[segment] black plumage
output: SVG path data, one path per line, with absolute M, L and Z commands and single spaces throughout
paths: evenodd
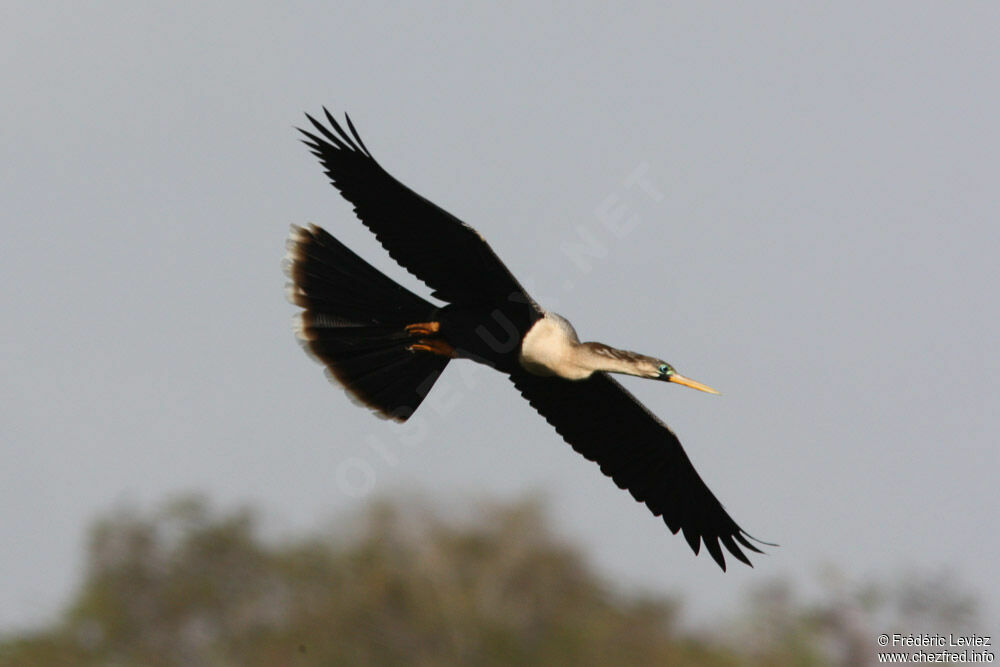
M 760 553 L 749 535 L 736 524 L 699 476 L 674 433 L 605 372 L 598 370 L 581 379 L 539 374 L 524 362 L 522 342 L 538 321 L 550 316 L 526 292 L 477 231 L 401 184 L 380 166 L 365 145 L 348 117 L 346 129 L 324 109 L 330 128 L 308 115 L 313 131 L 300 130 L 333 183 L 394 260 L 429 286 L 445 306 L 437 307 L 393 282 L 319 227 L 293 228 L 287 266 L 293 303 L 303 308 L 299 330 L 305 345 L 354 396 L 383 415 L 403 421 L 412 414 L 451 358 L 469 358 L 490 365 L 509 376 L 518 390 L 576 451 L 600 466 L 601 471 L 662 519 L 673 533 L 681 532 L 696 555 L 702 544 L 723 570 L 727 569 L 722 547 L 750 566 L 744 549 Z M 657 362 L 649 357 L 592 342 L 578 345 L 610 363 L 631 364 L 638 368 Z M 680 377 L 664 362 L 659 378 L 711 390 Z

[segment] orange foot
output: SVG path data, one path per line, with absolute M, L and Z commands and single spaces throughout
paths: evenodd
M 440 330 L 441 326 L 439 322 L 435 321 L 423 322 L 406 325 L 405 330 L 412 336 L 427 336 L 437 334 Z
M 424 351 L 433 353 L 442 356 L 453 358 L 456 356 L 455 349 L 449 344 L 443 340 L 439 339 L 421 339 L 420 341 L 407 347 L 410 351 Z

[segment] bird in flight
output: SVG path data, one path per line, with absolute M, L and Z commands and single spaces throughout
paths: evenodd
M 345 128 L 324 108 L 327 125 L 306 114 L 312 130 L 298 130 L 336 188 L 395 261 L 426 284 L 445 306 L 436 306 L 388 278 L 319 226 L 292 227 L 284 264 L 290 301 L 303 309 L 296 317 L 296 333 L 306 351 L 324 365 L 331 379 L 341 384 L 353 399 L 383 417 L 403 422 L 413 414 L 451 359 L 472 359 L 507 375 L 522 395 L 578 453 L 598 464 L 602 472 L 663 520 L 674 535 L 680 531 L 696 555 L 702 544 L 723 570 L 727 568 L 722 546 L 737 559 L 752 566 L 744 550 L 762 553 L 753 543 L 769 544 L 752 537 L 738 526 L 699 476 L 674 433 L 608 374 L 619 373 L 678 384 L 711 393 L 716 390 L 678 374 L 670 364 L 660 359 L 594 342 L 581 342 L 568 320 L 539 306 L 528 294 L 477 231 L 397 181 L 375 160 L 347 115 Z

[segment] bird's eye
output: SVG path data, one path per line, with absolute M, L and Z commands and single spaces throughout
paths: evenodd
M 658 367 L 658 371 L 663 375 L 668 375 L 666 376 L 672 375 L 675 373 L 674 369 L 668 364 L 662 364 Z

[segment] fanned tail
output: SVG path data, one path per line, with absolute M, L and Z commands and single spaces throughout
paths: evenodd
M 435 306 L 401 286 L 370 265 L 324 230 L 314 225 L 304 228 L 293 225 L 287 244 L 288 252 L 283 267 L 291 282 L 287 285 L 289 301 L 305 309 L 297 316 L 296 333 L 306 351 L 326 367 L 328 377 L 342 385 L 353 399 L 375 411 L 381 417 L 404 421 L 415 411 L 449 361 L 447 357 L 411 349 L 415 341 L 405 328 L 409 324 L 430 320 Z

